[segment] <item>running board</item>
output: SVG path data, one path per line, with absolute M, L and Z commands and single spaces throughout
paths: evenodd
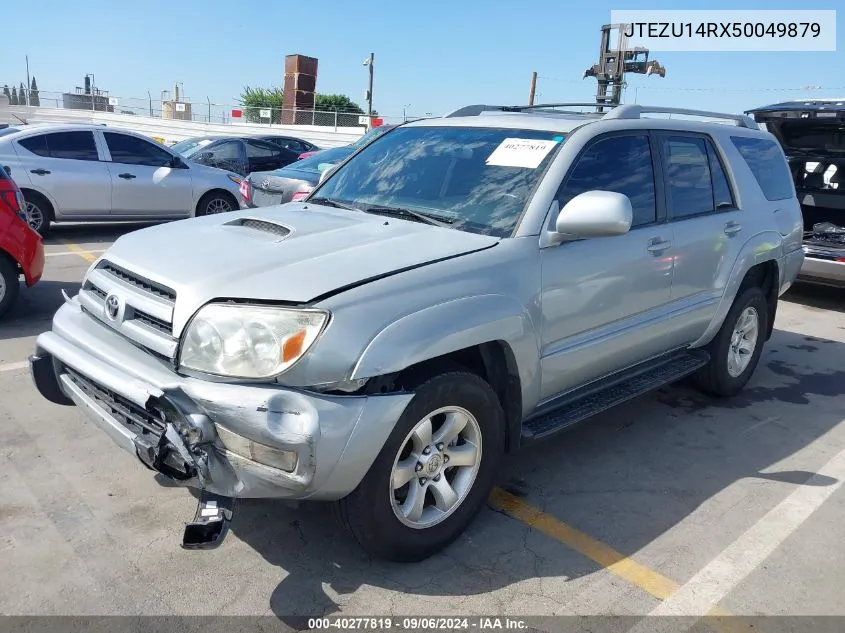
M 193 522 L 185 525 L 182 545 L 183 549 L 210 549 L 218 547 L 223 541 L 228 531 L 234 510 L 235 498 L 225 497 L 202 491 L 200 497 Z
M 527 419 L 522 425 L 521 438 L 523 444 L 553 435 L 601 412 L 667 384 L 677 381 L 693 373 L 708 363 L 710 358 L 708 353 L 702 350 L 696 350 L 657 359 L 583 387 L 565 396 L 561 403 L 553 408 Z

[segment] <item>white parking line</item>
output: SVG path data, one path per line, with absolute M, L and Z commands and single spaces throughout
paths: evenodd
M 28 361 L 21 361 L 23 362 L 5 363 L 0 363 L 0 372 L 4 372 L 15 371 L 28 368 Z
M 845 449 L 831 459 L 808 480 L 762 518 L 675 592 L 651 611 L 649 616 L 686 616 L 703 617 L 707 614 L 762 563 L 834 493 L 841 487 L 845 478 Z M 654 631 L 656 621 L 651 618 L 643 620 L 629 631 Z
M 75 251 L 60 251 L 58 252 L 51 252 L 45 253 L 45 257 L 51 257 L 73 255 L 79 256 L 81 252 Z M 90 254 L 97 254 L 105 252 L 106 249 L 84 249 L 82 252 Z

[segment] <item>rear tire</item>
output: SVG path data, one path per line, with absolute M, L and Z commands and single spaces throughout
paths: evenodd
M 54 211 L 52 206 L 48 200 L 42 195 L 37 192 L 30 190 L 22 190 L 27 207 L 26 209 L 27 221 L 31 228 L 44 237 L 49 233 L 51 224 L 54 219 Z
M 9 311 L 16 301 L 20 288 L 19 275 L 16 263 L 11 260 L 5 253 L 0 252 L 0 319 Z
M 706 348 L 711 357 L 709 363 L 693 376 L 693 380 L 696 387 L 707 394 L 719 397 L 729 397 L 738 394 L 749 381 L 759 361 L 768 328 L 769 310 L 765 295 L 759 287 L 748 287 L 737 297 L 727 315 L 717 335 Z
M 496 394 L 487 382 L 474 374 L 455 370 L 426 380 L 413 389 L 414 397 L 404 411 L 369 471 L 355 491 L 336 504 L 337 515 L 365 550 L 377 557 L 400 562 L 420 561 L 443 549 L 461 534 L 483 506 L 492 488 L 504 450 L 505 416 Z
M 221 190 L 208 192 L 202 196 L 197 206 L 196 213 L 197 216 L 213 215 L 238 210 L 239 206 L 237 200 L 229 193 Z

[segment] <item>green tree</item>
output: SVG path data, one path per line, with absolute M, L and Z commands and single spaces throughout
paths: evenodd
M 9 102 L 10 105 L 18 105 L 18 100 L 16 87 L 15 89 L 13 86 L 11 96 Z
M 255 123 L 267 122 L 267 119 L 260 119 L 260 109 L 270 108 L 272 110 L 271 115 L 271 122 L 278 124 L 281 120 L 281 110 L 283 102 L 283 90 L 277 87 L 269 88 L 252 88 L 246 85 L 241 93 L 240 100 L 241 106 L 243 107 L 246 120 Z
M 23 105 L 27 105 L 26 92 L 23 82 L 20 83 L 19 94 L 19 104 Z
M 322 111 L 329 111 L 344 112 L 358 114 L 365 114 L 360 106 L 351 100 L 348 96 L 339 94 L 317 94 L 315 97 L 315 110 Z
M 30 90 L 30 105 L 35 106 L 40 106 L 40 102 L 37 84 L 36 80 L 34 75 L 32 78 Z
M 3 88 L 3 95 L 6 96 L 9 101 L 10 105 L 11 103 L 11 94 L 8 85 L 4 85 Z

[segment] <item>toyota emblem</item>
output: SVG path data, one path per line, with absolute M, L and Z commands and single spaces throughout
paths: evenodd
M 120 298 L 114 294 L 110 294 L 105 301 L 105 307 L 107 316 L 112 320 L 117 320 L 120 312 L 121 302 Z

